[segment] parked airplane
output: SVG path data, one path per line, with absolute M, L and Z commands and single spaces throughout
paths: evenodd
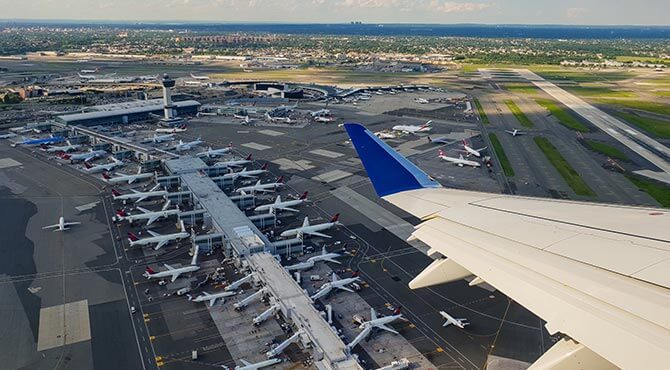
M 68 226 L 77 225 L 81 224 L 81 222 L 66 222 L 64 218 L 64 217 L 61 216 L 58 223 L 53 225 L 45 226 L 44 225 L 43 229 L 55 229 L 52 231 L 64 231 L 69 229 Z
M 546 321 L 550 335 L 560 333 L 563 337 L 532 365 L 537 368 L 579 368 L 583 357 L 596 363 L 595 368 L 665 368 L 670 357 L 670 345 L 658 345 L 670 342 L 670 332 L 661 323 L 666 319 L 670 286 L 663 264 L 668 260 L 664 253 L 649 255 L 643 265 L 639 264 L 641 255 L 651 250 L 665 250 L 670 242 L 670 213 L 655 207 L 636 207 L 505 195 L 443 188 L 438 183 L 359 124 L 347 123 L 345 127 L 378 195 L 421 220 L 411 237 L 426 243 L 438 257 L 409 283 L 410 288 L 417 289 L 460 280 L 474 275 Z M 622 254 L 606 253 L 615 249 Z M 510 225 L 524 225 L 521 229 Z
M 303 262 L 288 266 L 284 267 L 287 271 L 300 270 L 308 269 L 314 267 L 315 263 L 320 261 L 331 262 L 339 264 L 342 263 L 334 259 L 341 256 L 340 254 L 336 253 L 328 253 L 325 246 L 322 249 L 322 253 L 319 255 L 311 257 Z
M 446 137 L 442 137 L 432 138 L 429 136 L 427 136 L 427 139 L 429 143 L 438 144 L 447 144 L 451 141 Z
M 444 311 L 439 312 L 442 317 L 447 320 L 442 326 L 445 327 L 453 324 L 453 325 L 463 329 L 470 323 L 464 318 L 455 318 L 450 315 Z
M 350 284 L 360 281 L 360 277 L 356 276 L 349 278 L 339 279 L 334 272 L 332 275 L 331 281 L 322 285 L 322 287 L 313 295 L 310 298 L 314 301 L 330 293 L 333 289 L 337 289 L 346 291 L 354 293 L 354 291 L 347 286 Z
M 168 209 L 171 202 L 168 199 L 160 211 L 152 211 L 145 209 L 141 207 L 135 207 L 143 213 L 133 214 L 127 214 L 122 210 L 117 211 L 117 220 L 126 220 L 130 223 L 140 220 L 147 220 L 146 226 L 148 226 L 159 219 L 163 218 L 167 218 L 173 215 L 178 215 L 180 211 L 178 207 L 176 207 L 173 209 Z
M 186 132 L 188 127 L 184 124 L 181 125 L 177 127 L 167 128 L 159 128 L 155 129 L 155 133 L 175 134 L 176 133 Z
M 441 149 L 438 153 L 438 158 L 448 162 L 453 163 L 461 167 L 466 166 L 479 167 L 482 165 L 478 162 L 474 161 L 465 159 L 463 155 L 459 155 L 459 158 L 451 157 L 447 156 Z
M 151 142 L 158 144 L 163 142 L 170 141 L 174 140 L 175 136 L 175 134 L 173 133 L 171 133 L 163 135 L 158 135 L 155 133 L 153 137 L 152 139 L 151 137 Z
M 319 122 L 326 123 L 333 122 L 336 120 L 335 117 L 331 116 L 318 116 L 313 118 L 315 122 Z
M 84 69 L 80 70 L 80 73 L 84 74 L 97 73 L 99 70 L 99 68 L 94 68 L 96 69 Z
M 206 80 L 210 80 L 210 77 L 208 76 L 203 75 L 201 76 L 195 75 L 192 73 L 190 74 L 191 78 L 192 78 L 196 80 L 202 81 Z
M 160 279 L 170 277 L 172 283 L 182 274 L 187 273 L 191 273 L 199 270 L 200 268 L 197 264 L 197 260 L 199 248 L 196 244 L 195 249 L 193 255 L 192 260 L 190 265 L 178 268 L 175 268 L 167 264 L 163 264 L 166 270 L 158 272 L 155 272 L 154 270 L 147 266 L 146 271 L 143 275 L 148 279 Z
M 129 200 L 133 200 L 137 203 L 141 202 L 148 199 L 158 197 L 167 197 L 168 191 L 164 189 L 158 190 L 162 187 L 159 183 L 146 192 L 141 192 L 134 189 L 130 189 L 131 193 L 122 194 L 115 189 L 111 189 L 112 195 L 114 200 L 120 200 L 125 202 Z
M 63 153 L 59 156 L 64 160 L 69 160 L 73 162 L 76 161 L 82 161 L 87 162 L 91 160 L 105 156 L 107 152 L 103 150 L 90 150 L 92 151 L 81 153 L 71 154 L 67 154 Z
M 152 172 L 141 173 L 142 169 L 140 166 L 136 174 L 120 174 L 113 177 L 107 172 L 103 172 L 102 175 L 104 179 L 107 183 L 113 184 L 124 183 L 131 184 L 135 182 L 135 181 L 139 181 L 143 180 L 150 179 L 156 176 L 156 173 Z
M 45 144 L 46 145 L 64 142 L 66 139 L 61 136 L 52 136 L 47 138 L 35 139 L 27 138 L 23 137 L 21 142 L 11 144 L 12 147 L 19 145 L 33 146 L 34 145 L 41 145 Z
M 310 111 L 310 115 L 313 117 L 328 116 L 329 116 L 331 115 L 331 111 L 328 109 L 323 109 L 315 111 Z
M 395 132 L 383 131 L 378 131 L 373 134 L 381 139 L 394 139 L 398 137 L 398 136 Z
M 83 80 L 94 80 L 98 78 L 98 76 L 91 74 L 86 74 L 78 73 L 78 77 Z
M 291 117 L 278 117 L 272 116 L 267 113 L 266 114 L 266 118 L 270 121 L 274 123 L 290 123 L 292 122 L 290 118 Z
M 235 192 L 242 194 L 254 194 L 257 192 L 264 192 L 262 193 L 273 192 L 279 188 L 285 185 L 283 182 L 283 176 L 280 176 L 276 182 L 262 184 L 260 179 L 256 184 L 242 187 L 236 189 Z
M 209 302 L 209 307 L 213 307 L 218 299 L 221 299 L 223 303 L 227 297 L 235 296 L 238 293 L 231 291 L 225 291 L 217 293 L 211 294 L 204 291 L 200 295 L 194 298 L 189 295 L 188 297 L 190 301 L 195 302 Z
M 346 346 L 350 350 L 367 337 L 372 333 L 373 329 L 379 329 L 384 330 L 390 332 L 394 334 L 400 334 L 396 331 L 386 325 L 402 318 L 402 314 L 400 314 L 400 308 L 394 310 L 393 315 L 382 317 L 381 318 L 377 317 L 376 311 L 371 307 L 371 317 L 369 321 L 364 321 L 360 324 L 359 329 L 362 329 L 361 333 Z
M 124 162 L 115 158 L 112 155 L 111 158 L 112 162 L 104 164 L 92 165 L 87 161 L 84 160 L 85 170 L 90 173 L 97 173 L 105 171 L 110 172 L 116 168 L 124 165 Z
M 8 133 L 4 134 L 0 134 L 0 139 L 7 139 L 12 138 L 17 136 L 16 134 L 12 133 Z
M 275 364 L 282 362 L 282 361 L 283 360 L 275 358 L 274 358 L 266 360 L 255 363 L 251 363 L 243 359 L 240 359 L 240 361 L 244 366 L 237 365 L 234 369 L 235 370 L 255 370 L 274 365 Z
M 473 149 L 473 148 L 469 146 L 468 142 L 465 140 L 463 140 L 462 145 L 469 158 L 470 155 L 474 155 L 476 157 L 480 158 L 481 156 L 481 152 L 488 148 L 486 147 L 478 149 Z
M 427 104 L 430 102 L 426 99 L 422 98 L 416 98 L 413 100 L 417 103 L 422 104 Z
M 330 229 L 335 226 L 341 225 L 338 220 L 339 218 L 339 212 L 328 222 L 320 224 L 314 225 L 310 225 L 309 218 L 305 216 L 302 226 L 297 228 L 286 230 L 279 235 L 284 238 L 293 236 L 302 237 L 306 235 L 327 238 L 331 238 L 331 236 L 319 232 L 321 231 Z
M 233 149 L 232 143 L 231 142 L 228 146 L 228 147 L 217 149 L 212 149 L 212 147 L 208 147 L 207 151 L 201 152 L 196 154 L 197 157 L 204 157 L 213 158 L 218 156 L 222 156 L 231 152 Z
M 69 140 L 65 142 L 67 143 L 67 145 L 61 146 L 54 146 L 50 147 L 45 144 L 43 147 L 43 150 L 48 153 L 67 152 L 74 151 L 78 150 L 81 146 L 82 145 L 75 144 L 71 144 Z
M 250 163 L 252 159 L 252 154 L 250 154 L 244 159 L 232 160 L 220 162 L 216 162 L 213 166 L 224 167 L 237 167 Z
M 433 122 L 431 120 L 422 125 L 419 126 L 415 125 L 397 125 L 393 127 L 392 126 L 392 130 L 410 134 L 416 134 L 428 132 L 432 130 L 432 127 L 429 125 Z
M 504 131 L 512 135 L 513 137 L 523 135 L 526 133 L 521 131 L 518 130 L 518 129 L 515 129 L 511 130 L 506 130 Z
M 308 194 L 307 190 L 297 199 L 282 201 L 280 195 L 277 196 L 274 203 L 257 206 L 254 210 L 256 212 L 269 212 L 267 211 L 276 212 L 277 210 L 295 212 L 300 212 L 296 209 L 291 207 L 297 206 L 305 202 Z
M 173 241 L 178 241 L 190 237 L 190 233 L 187 232 L 184 224 L 183 220 L 180 220 L 180 231 L 175 233 L 167 234 L 163 235 L 158 233 L 151 230 L 146 230 L 152 237 L 140 238 L 132 232 L 128 232 L 129 243 L 131 247 L 138 245 L 139 246 L 143 246 L 152 244 L 156 244 L 153 250 L 158 250 L 169 243 Z
M 184 151 L 189 150 L 203 143 L 203 142 L 199 136 L 197 139 L 186 143 L 181 140 L 180 140 L 178 144 L 171 148 L 172 149 L 176 151 Z

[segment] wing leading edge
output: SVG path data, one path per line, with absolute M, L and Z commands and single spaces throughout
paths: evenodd
M 409 284 L 414 289 L 449 282 L 475 276 L 500 290 L 545 320 L 550 333 L 562 332 L 578 343 L 571 345 L 560 342 L 535 363 L 537 367 L 575 364 L 568 361 L 584 361 L 585 356 L 601 365 L 592 368 L 607 368 L 609 364 L 624 368 L 661 368 L 670 354 L 670 273 L 670 232 L 667 227 L 670 222 L 670 213 L 657 209 L 539 199 L 438 188 L 428 181 L 424 187 L 418 178 L 431 179 L 384 143 L 370 138 L 371 133 L 361 125 L 349 123 L 345 126 L 378 194 L 388 201 L 422 219 L 411 238 L 420 239 L 432 248 L 428 253 L 437 259 Z M 379 173 L 384 171 L 393 172 L 392 180 Z

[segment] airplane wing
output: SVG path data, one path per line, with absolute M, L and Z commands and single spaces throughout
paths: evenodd
M 210 302 L 209 306 L 212 307 L 215 305 L 217 298 L 212 298 L 211 300 L 210 298 Z
M 341 264 L 341 262 L 337 260 L 330 258 L 324 258 L 323 261 L 332 262 L 332 263 Z
M 78 225 L 82 223 L 80 222 L 65 222 L 64 225 L 65 226 Z
M 289 207 L 285 207 L 281 206 L 279 207 L 273 207 L 276 209 L 280 209 L 285 211 L 296 212 L 296 213 L 300 212 L 299 210 Z
M 167 264 L 164 264 L 164 267 L 168 270 L 175 270 L 175 268 Z
M 149 197 L 146 196 L 142 196 L 140 197 L 134 201 L 136 202 L 134 203 L 138 203 L 142 201 L 143 201 Z
M 151 230 L 147 230 L 147 234 L 148 232 L 151 236 L 152 234 L 152 237 L 157 237 L 162 235 L 158 233 Z
M 345 291 L 353 293 L 354 291 L 351 289 L 345 286 L 340 286 L 336 288 L 339 288 L 337 289 L 345 290 Z
M 44 226 L 43 229 L 46 229 L 57 228 L 61 225 L 57 224 L 53 224 L 55 225 Z
M 171 282 L 175 282 L 178 277 L 179 277 L 181 273 L 175 273 L 173 274 L 172 275 Z
M 152 212 L 144 208 L 137 206 L 136 208 L 142 212 L 145 213 L 149 213 Z
M 313 231 L 306 231 L 302 232 L 305 234 L 309 234 L 309 235 L 321 237 L 326 238 L 333 238 L 330 236 L 319 232 Z
M 157 250 L 161 248 L 167 244 L 168 242 L 168 240 L 163 240 L 159 242 L 158 242 L 156 246 L 155 245 L 154 250 Z
M 251 365 L 251 363 L 243 359 L 240 359 L 240 361 L 241 361 L 243 365 L 247 366 Z
M 535 363 L 558 357 L 569 367 L 575 367 L 573 352 L 578 351 L 589 359 L 624 368 L 663 368 L 670 355 L 670 276 L 667 272 L 670 268 L 670 212 L 656 209 L 522 197 L 445 189 L 359 124 L 346 124 L 346 128 L 379 196 L 423 220 L 411 236 L 430 245 L 429 255 L 439 257 L 409 284 L 414 289 L 454 281 L 474 275 L 498 289 L 546 321 L 550 333 L 564 333 L 578 343 L 577 350 L 559 344 Z
M 154 215 L 156 216 L 152 216 L 147 220 L 147 224 L 146 225 L 148 226 L 157 220 L 160 216 L 161 215 Z
M 383 324 L 379 324 L 374 327 L 376 327 L 383 330 L 396 334 L 399 334 L 398 331 L 395 330 Z

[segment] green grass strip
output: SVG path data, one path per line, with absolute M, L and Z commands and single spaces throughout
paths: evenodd
M 570 165 L 567 161 L 547 138 L 541 137 L 535 137 L 534 140 L 538 146 L 574 192 L 578 195 L 587 196 L 595 196 L 596 194 L 588 186 L 574 169 Z
M 666 139 L 670 139 L 670 121 L 661 120 L 648 117 L 642 116 L 632 113 L 627 113 L 619 112 L 615 114 L 615 115 L 622 119 L 659 138 Z
M 535 99 L 536 103 L 548 110 L 561 124 L 570 129 L 581 132 L 589 132 L 588 127 L 582 123 L 564 109 L 558 106 L 554 100 L 548 99 L 539 99 Z
M 474 102 L 479 114 L 480 118 L 484 124 L 489 124 L 490 122 L 481 104 L 477 98 L 473 98 Z
M 633 184 L 643 191 L 647 193 L 657 201 L 665 208 L 670 208 L 670 186 L 665 185 L 659 182 L 644 178 L 640 176 L 631 174 L 625 174 L 625 177 L 629 179 Z
M 489 138 L 493 147 L 497 157 L 502 167 L 505 176 L 509 177 L 513 177 L 515 174 L 510 162 L 502 146 L 502 145 L 497 137 L 494 133 L 490 133 Z
M 525 127 L 530 128 L 534 126 L 533 124 L 513 100 L 505 100 L 504 102 L 522 126 Z
M 617 148 L 608 144 L 598 141 L 587 139 L 583 141 L 586 146 L 590 149 L 594 151 L 605 155 L 611 158 L 626 161 L 630 161 L 630 159 L 621 151 Z

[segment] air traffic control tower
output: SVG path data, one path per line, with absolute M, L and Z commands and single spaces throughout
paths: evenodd
M 175 111 L 176 106 L 173 104 L 171 96 L 171 89 L 174 88 L 176 83 L 174 79 L 172 79 L 165 73 L 161 82 L 163 87 L 164 117 L 160 121 L 161 126 L 171 127 L 176 126 L 185 123 L 183 119 L 176 116 Z

